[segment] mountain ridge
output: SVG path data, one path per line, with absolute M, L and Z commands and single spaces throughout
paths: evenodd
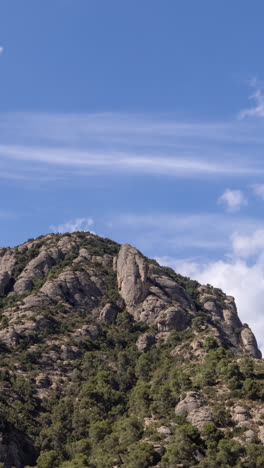
M 0 443 L 0 459 L 6 468 L 22 468 L 26 465 L 51 468 L 58 466 L 86 466 L 102 468 L 117 466 L 152 466 L 173 467 L 171 443 L 185 424 L 189 424 L 200 438 L 205 427 L 220 431 L 218 444 L 223 444 L 221 435 L 230 433 L 229 440 L 242 446 L 255 443 L 257 448 L 264 444 L 260 406 L 263 399 L 262 360 L 254 335 L 248 325 L 242 324 L 238 316 L 234 298 L 226 295 L 220 290 L 182 276 L 150 259 L 129 244 L 120 244 L 88 232 L 50 234 L 29 240 L 20 246 L 0 248 L 0 299 L 1 321 L 0 332 L 2 389 L 0 393 L 0 407 L 5 423 L 1 434 L 11 434 L 5 443 Z M 178 453 L 179 467 L 202 466 L 203 458 L 209 464 L 210 448 L 202 438 L 183 463 Z M 122 443 L 122 422 L 141 428 L 130 442 Z M 226 413 L 226 428 L 216 415 L 217 397 L 221 400 Z M 93 446 L 91 433 L 100 425 L 103 434 Z M 104 444 L 111 446 L 109 460 L 103 457 Z M 81 442 L 85 446 L 78 451 L 73 445 Z M 63 429 L 63 411 L 69 427 Z M 82 411 L 86 414 L 86 430 L 83 426 Z M 56 416 L 56 404 L 61 408 L 62 414 Z M 117 439 L 116 444 L 111 445 L 113 433 Z M 244 398 L 249 409 L 241 407 Z M 12 402 L 7 406 L 8 391 Z M 238 449 L 236 463 L 242 456 Z M 159 438 L 159 443 L 155 445 L 153 438 Z M 22 445 L 29 447 L 24 454 Z M 108 397 L 102 395 L 103 387 Z M 68 411 L 63 407 L 68 401 Z M 190 435 L 185 435 L 186 441 L 190 440 Z

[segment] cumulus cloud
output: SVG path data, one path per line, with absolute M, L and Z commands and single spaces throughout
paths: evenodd
M 61 233 L 80 231 L 86 231 L 93 232 L 89 230 L 94 224 L 94 220 L 91 218 L 78 218 L 74 220 L 71 220 L 63 224 L 55 225 L 51 225 L 50 228 L 52 232 Z
M 247 205 L 247 200 L 243 194 L 242 191 L 238 190 L 234 190 L 226 189 L 223 194 L 219 197 L 218 202 L 218 203 L 223 204 L 225 205 L 228 212 L 234 212 L 239 211 L 241 207 Z

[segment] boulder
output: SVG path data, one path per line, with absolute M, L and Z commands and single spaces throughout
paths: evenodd
M 118 310 L 117 306 L 111 303 L 107 303 L 103 308 L 100 313 L 99 318 L 100 321 L 108 324 L 112 324 L 115 323 L 116 318 L 118 311 Z
M 139 337 L 136 343 L 137 349 L 141 352 L 147 352 L 156 342 L 156 340 L 154 336 L 150 334 L 146 333 L 145 333 Z
M 176 415 L 185 416 L 188 422 L 200 429 L 202 428 L 204 424 L 212 421 L 212 415 L 210 407 L 203 401 L 199 393 L 195 392 L 187 392 L 186 397 L 178 403 L 175 409 Z

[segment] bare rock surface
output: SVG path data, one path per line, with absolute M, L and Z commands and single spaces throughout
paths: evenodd
M 255 337 L 252 331 L 249 327 L 244 327 L 241 332 L 241 337 L 243 348 L 244 348 L 246 353 L 256 358 L 261 358 L 261 352 L 259 351 Z
M 117 260 L 117 275 L 119 291 L 126 304 L 127 309 L 136 319 L 150 324 L 154 324 L 158 326 L 159 331 L 184 330 L 187 326 L 189 322 L 189 313 L 195 313 L 195 305 L 189 296 L 185 293 L 184 289 L 171 278 L 161 274 L 163 270 L 154 271 L 140 252 L 128 244 L 126 244 L 121 247 Z
M 108 324 L 112 324 L 115 323 L 116 317 L 119 310 L 119 308 L 115 305 L 111 303 L 107 303 L 103 308 L 100 313 L 99 318 L 99 320 Z
M 212 415 L 210 407 L 204 402 L 199 393 L 195 392 L 187 392 L 186 397 L 178 403 L 175 409 L 176 415 L 185 416 L 187 420 L 193 425 L 201 429 L 205 423 L 212 421 Z
M 136 343 L 137 349 L 141 352 L 145 352 L 149 350 L 156 342 L 155 336 L 152 335 L 148 333 L 145 333 L 139 337 Z
M 249 424 L 248 423 L 248 422 L 251 418 L 250 412 L 245 408 L 242 406 L 235 406 L 233 409 L 233 418 L 234 422 L 241 426 Z
M 135 308 L 139 303 L 143 302 L 147 295 L 149 287 L 149 285 L 147 281 L 148 265 L 142 254 L 136 249 L 128 244 L 124 244 L 120 250 L 117 261 L 117 273 L 118 287 L 121 295 L 125 301 L 128 311 L 133 312 Z

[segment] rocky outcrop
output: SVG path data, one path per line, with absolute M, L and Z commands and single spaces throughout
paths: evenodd
M 212 415 L 210 407 L 204 402 L 199 393 L 195 392 L 187 392 L 185 398 L 181 400 L 178 404 L 175 409 L 175 414 L 181 416 L 185 416 L 188 422 L 200 429 L 207 423 L 212 421 Z
M 254 335 L 249 327 L 245 327 L 241 330 L 240 337 L 241 335 L 242 344 L 244 349 L 247 354 L 256 358 L 261 358 L 261 353 L 259 349 L 258 348 L 256 340 Z
M 145 333 L 139 337 L 136 343 L 137 349 L 141 352 L 147 352 L 156 342 L 155 336 L 152 335 L 147 333 Z
M 75 330 L 71 335 L 77 338 L 85 337 L 89 337 L 90 339 L 94 340 L 98 339 L 101 334 L 101 330 L 99 326 L 95 325 L 85 325 L 80 328 Z
M 121 248 L 117 260 L 117 278 L 119 291 L 126 304 L 128 311 L 133 313 L 137 305 L 143 302 L 147 295 L 148 294 L 149 286 L 147 279 L 148 265 L 142 254 L 136 249 L 128 244 L 124 244 Z
M 258 348 L 255 337 L 249 327 L 243 327 L 238 315 L 235 300 L 232 296 L 227 296 L 219 289 L 214 288 L 211 286 L 198 286 L 199 296 L 199 300 L 203 306 L 204 310 L 210 314 L 211 318 L 218 330 L 219 337 L 229 346 L 232 347 L 235 352 L 243 352 L 253 357 L 261 358 L 261 353 Z
M 187 327 L 190 322 L 190 315 L 196 311 L 195 306 L 191 298 L 187 295 L 182 287 L 175 281 L 162 273 L 162 268 L 152 268 L 140 252 L 128 244 L 126 244 L 121 247 L 117 260 L 117 274 L 119 293 L 124 300 L 128 311 L 133 315 L 135 319 L 153 325 L 157 325 L 159 331 L 164 332 L 174 330 L 182 331 Z
M 240 405 L 234 407 L 232 413 L 233 413 L 232 417 L 233 421 L 237 424 L 238 427 L 241 427 L 246 426 L 247 427 L 251 418 L 250 412 L 247 409 Z
M 8 292 L 8 286 L 12 277 L 12 272 L 16 263 L 16 255 L 15 255 L 13 250 L 12 249 L 8 249 L 2 248 L 4 249 L 0 249 L 0 296 L 1 296 Z
M 75 308 L 103 323 L 110 325 L 115 323 L 117 313 L 125 308 L 134 318 L 156 328 L 160 336 L 168 334 L 173 330 L 182 331 L 189 327 L 197 312 L 195 302 L 175 276 L 169 275 L 165 269 L 147 259 L 135 248 L 128 244 L 114 247 L 115 254 L 107 250 L 98 237 L 88 233 L 84 236 L 73 235 L 49 235 L 38 240 L 33 240 L 14 248 L 0 249 L 0 295 L 17 296 L 23 298 L 16 302 L 16 307 L 6 308 L 4 314 L 9 320 L 9 329 L 4 332 L 0 331 L 0 339 L 10 346 L 19 342 L 19 334 L 40 330 L 37 323 L 30 323 L 32 313 L 43 310 L 51 310 L 59 305 L 69 311 Z M 257 358 L 261 357 L 254 335 L 249 328 L 243 327 L 239 319 L 233 297 L 225 295 L 221 290 L 208 286 L 202 286 L 197 283 L 195 295 L 208 317 L 210 324 L 211 335 L 217 336 L 217 341 L 231 347 L 236 353 L 244 353 Z M 107 288 L 109 288 L 107 272 L 116 275 L 118 291 L 122 299 L 105 301 L 108 297 Z M 138 343 L 139 348 L 146 348 L 150 345 L 142 341 Z M 17 326 L 17 320 L 21 322 L 21 315 L 26 323 Z M 97 244 L 102 246 L 101 250 L 93 246 Z M 101 307 L 103 297 L 104 301 Z
M 107 303 L 103 308 L 100 313 L 99 318 L 99 320 L 108 324 L 112 324 L 115 323 L 116 317 L 119 310 L 119 308 L 115 305 L 111 303 Z
M 101 290 L 103 285 L 97 277 L 90 276 L 89 272 L 83 271 L 78 271 L 74 272 L 69 268 L 61 272 L 57 278 L 46 282 L 40 291 L 54 301 L 58 302 L 61 301 L 65 302 L 73 306 L 84 306 L 91 309 L 98 305 L 102 296 Z

